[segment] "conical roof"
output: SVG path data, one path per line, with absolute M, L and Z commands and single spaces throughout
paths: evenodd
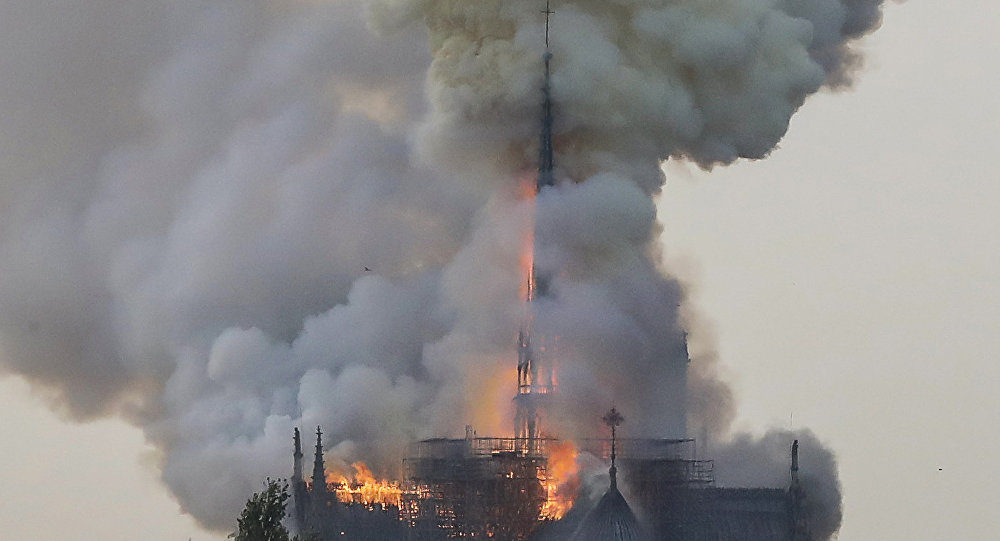
M 573 541 L 647 541 L 648 537 L 617 486 L 616 445 L 616 427 L 625 420 L 614 407 L 602 419 L 611 429 L 611 465 L 609 469 L 610 486 L 597 504 L 583 520 L 573 536 Z
M 624 497 L 618 489 L 614 482 L 597 504 L 588 514 L 577 529 L 573 537 L 573 541 L 646 541 L 647 539 L 641 526 Z

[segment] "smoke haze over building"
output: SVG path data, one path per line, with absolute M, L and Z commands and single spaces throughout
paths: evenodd
M 517 198 L 520 182 L 534 173 L 543 28 L 537 2 L 380 1 L 330 2 L 92 2 L 78 8 L 19 0 L 0 7 L 0 66 L 12 76 L 0 91 L 5 152 L 0 158 L 0 369 L 35 382 L 69 418 L 123 415 L 162 451 L 164 480 L 188 511 L 209 527 L 225 528 L 263 474 L 286 471 L 291 427 L 324 425 L 334 460 L 366 459 L 391 472 L 411 439 L 459 432 L 466 423 L 494 433 L 509 429 L 514 341 L 520 310 L 518 259 L 525 227 L 537 216 L 538 265 L 554 273 L 552 301 L 539 308 L 537 323 L 546 334 L 561 337 L 560 386 L 570 405 L 559 421 L 568 433 L 583 432 L 612 401 L 634 421 L 628 429 L 644 436 L 710 435 L 724 484 L 727 460 L 761 476 L 747 481 L 781 484 L 764 472 L 783 471 L 786 434 L 771 434 L 763 441 L 728 436 L 732 398 L 712 371 L 711 348 L 692 314 L 682 314 L 683 291 L 660 267 L 659 224 L 652 198 L 663 184 L 662 159 L 687 159 L 706 167 L 766 156 L 782 137 L 795 110 L 820 87 L 847 85 L 858 62 L 849 41 L 878 27 L 881 0 L 558 2 L 553 47 L 557 186 L 530 202 Z M 839 525 L 839 500 L 834 459 L 813 436 L 799 434 L 827 507 L 830 532 Z M 695 344 L 687 363 L 686 334 Z

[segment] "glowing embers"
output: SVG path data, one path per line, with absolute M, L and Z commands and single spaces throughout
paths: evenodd
M 343 503 L 371 506 L 376 505 L 400 507 L 402 501 L 403 489 L 397 481 L 377 480 L 365 463 L 357 462 L 351 465 L 355 471 L 351 478 L 339 473 L 327 472 L 326 480 L 330 491 L 335 492 L 338 500 Z
M 546 490 L 547 497 L 542 509 L 542 519 L 558 520 L 563 517 L 572 507 L 579 488 L 579 480 L 577 458 L 579 453 L 575 443 L 568 441 L 553 441 L 547 445 L 547 465 L 545 478 L 543 482 Z

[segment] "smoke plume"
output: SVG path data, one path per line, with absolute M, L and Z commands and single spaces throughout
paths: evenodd
M 821 88 L 847 86 L 860 60 L 850 43 L 879 26 L 882 0 L 588 0 L 554 2 L 552 82 L 556 110 L 555 141 L 558 185 L 531 201 L 518 197 L 519 186 L 533 179 L 539 118 L 543 25 L 538 1 L 403 0 L 93 1 L 77 4 L 15 0 L 0 5 L 0 69 L 7 75 L 0 91 L 0 371 L 30 379 L 66 417 L 79 420 L 115 414 L 140 427 L 162 453 L 163 479 L 188 511 L 208 527 L 225 529 L 262 476 L 288 472 L 292 426 L 324 425 L 332 460 L 363 460 L 392 475 L 409 440 L 436 435 L 457 435 L 468 422 L 484 433 L 509 434 L 516 333 L 523 314 L 520 267 L 526 228 L 536 225 L 537 265 L 554 276 L 551 298 L 537 304 L 536 332 L 558 338 L 560 390 L 568 403 L 558 425 L 566 434 L 591 434 L 599 412 L 613 403 L 626 414 L 631 435 L 678 436 L 705 429 L 718 444 L 721 463 L 736 462 L 752 481 L 782 486 L 785 436 L 729 438 L 732 398 L 707 361 L 687 354 L 682 289 L 660 269 L 659 223 L 652 197 L 662 189 L 662 160 L 688 159 L 705 168 L 768 156 L 807 97 Z M 832 457 L 813 438 L 804 458 L 815 452 L 828 532 L 839 526 L 839 491 Z

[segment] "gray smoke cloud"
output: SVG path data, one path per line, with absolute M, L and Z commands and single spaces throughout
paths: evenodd
M 687 362 L 685 335 L 699 330 L 679 314 L 684 292 L 660 270 L 659 225 L 652 199 L 663 185 L 662 160 L 687 159 L 707 167 L 768 155 L 784 134 L 791 116 L 817 89 L 847 85 L 860 61 L 850 42 L 879 26 L 881 0 L 556 1 L 553 76 L 559 185 L 530 202 L 517 197 L 518 185 L 530 179 L 536 154 L 543 26 L 536 1 L 477 2 L 453 0 L 216 1 L 60 2 L 13 0 L 0 6 L 0 137 L 0 371 L 27 378 L 50 397 L 53 407 L 74 420 L 117 414 L 140 427 L 162 453 L 163 478 L 186 510 L 208 527 L 225 529 L 262 476 L 289 471 L 291 427 L 325 426 L 332 461 L 364 460 L 392 475 L 408 440 L 457 433 L 469 422 L 482 432 L 509 433 L 515 334 L 522 317 L 520 264 L 526 230 L 537 223 L 538 266 L 554 274 L 552 298 L 537 304 L 537 332 L 558 338 L 560 390 L 568 403 L 557 424 L 568 434 L 593 432 L 593 419 L 612 402 L 625 412 L 633 435 L 672 436 L 708 431 L 722 456 L 763 483 L 785 483 L 760 472 L 786 471 L 776 440 L 729 435 L 733 400 L 704 353 Z M 809 447 L 827 460 L 817 471 L 834 532 L 840 520 L 833 460 L 818 443 Z
M 772 429 L 760 437 L 743 434 L 738 434 L 712 451 L 717 473 L 717 483 L 721 486 L 744 487 L 750 486 L 785 487 L 789 481 L 789 442 L 795 440 L 800 441 L 800 482 L 806 496 L 802 504 L 802 511 L 808 519 L 811 534 L 814 539 L 830 539 L 840 527 L 842 516 L 841 495 L 835 456 L 810 430 L 793 431 Z

